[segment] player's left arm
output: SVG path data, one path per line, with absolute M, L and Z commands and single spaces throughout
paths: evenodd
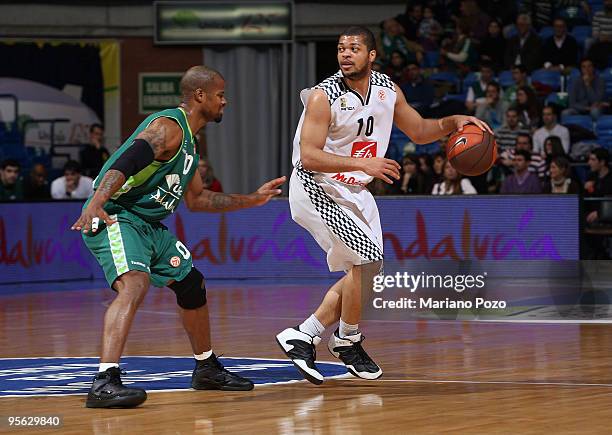
M 400 88 L 395 84 L 395 88 L 397 96 L 394 111 L 394 124 L 417 144 L 426 144 L 437 140 L 447 135 L 456 130 L 461 131 L 465 125 L 471 123 L 475 124 L 483 130 L 493 134 L 492 130 L 486 123 L 475 117 L 462 115 L 455 115 L 438 119 L 425 119 L 421 117 L 419 113 L 408 104 Z
M 228 194 L 215 192 L 205 189 L 199 174 L 196 173 L 189 184 L 185 196 L 185 202 L 188 208 L 192 211 L 217 212 L 224 212 L 264 205 L 273 197 L 278 195 L 282 192 L 278 187 L 286 181 L 286 177 L 280 177 L 269 181 L 265 183 L 255 192 L 247 195 L 239 194 Z

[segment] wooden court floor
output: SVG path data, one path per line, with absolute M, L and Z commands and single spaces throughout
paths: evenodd
M 385 371 L 382 380 L 332 379 L 317 387 L 306 382 L 256 387 L 251 393 L 229 393 L 210 391 L 152 392 L 143 406 L 134 409 L 94 410 L 84 408 L 84 395 L 37 397 L 0 397 L 0 415 L 62 415 L 62 429 L 19 429 L 0 427 L 1 433 L 186 434 L 290 434 L 485 433 L 609 433 L 612 419 L 612 325 L 481 323 L 425 320 L 400 322 L 369 321 L 361 325 L 367 338 L 364 346 Z M 96 356 L 104 308 L 114 295 L 107 289 L 12 294 L 0 296 L 0 358 L 51 356 Z M 231 357 L 283 358 L 273 338 L 280 329 L 295 324 L 311 311 L 323 293 L 326 285 L 272 285 L 247 282 L 235 285 L 209 282 L 215 352 Z M 167 290 L 151 289 L 136 319 L 126 347 L 125 355 L 190 355 L 190 349 L 175 311 L 174 296 Z M 323 361 L 333 361 L 322 342 L 318 358 Z

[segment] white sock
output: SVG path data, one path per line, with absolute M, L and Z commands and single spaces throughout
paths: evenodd
M 194 358 L 199 361 L 201 361 L 207 359 L 212 356 L 212 348 L 211 350 L 204 352 L 198 355 L 194 354 Z
M 354 324 L 354 325 L 346 323 L 341 319 L 340 318 L 339 327 L 339 334 L 340 338 L 343 338 L 349 335 L 353 335 L 357 333 L 358 333 L 358 324 Z
M 108 369 L 112 367 L 119 367 L 119 364 L 117 363 L 100 363 L 98 372 L 104 372 Z
M 324 332 L 325 328 L 313 313 L 309 318 L 308 318 L 298 327 L 300 331 L 305 333 L 313 337 L 316 336 L 320 336 Z

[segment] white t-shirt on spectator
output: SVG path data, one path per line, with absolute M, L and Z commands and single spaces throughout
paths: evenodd
M 461 194 L 477 194 L 476 190 L 469 179 L 463 178 L 460 183 L 461 190 Z M 446 191 L 446 184 L 443 182 L 434 185 L 432 192 L 432 195 L 450 195 L 454 193 L 451 191 Z
M 51 195 L 53 199 L 87 199 L 93 192 L 93 179 L 89 177 L 80 175 L 79 182 L 77 188 L 69 196 L 66 191 L 66 182 L 65 175 L 54 180 L 51 185 Z
M 548 136 L 557 136 L 561 139 L 562 145 L 564 149 L 566 154 L 569 154 L 570 148 L 570 137 L 569 130 L 562 125 L 556 124 L 554 128 L 550 131 L 544 126 L 536 130 L 533 135 L 533 152 L 541 154 L 544 152 L 544 143 Z

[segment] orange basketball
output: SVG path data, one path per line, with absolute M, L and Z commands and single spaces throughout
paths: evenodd
M 464 175 L 473 176 L 482 174 L 489 170 L 497 158 L 497 147 L 494 136 L 488 132 L 482 130 L 477 126 L 473 124 L 465 125 L 462 132 L 456 131 L 450 137 L 446 149 L 447 158 L 452 166 L 460 173 Z

